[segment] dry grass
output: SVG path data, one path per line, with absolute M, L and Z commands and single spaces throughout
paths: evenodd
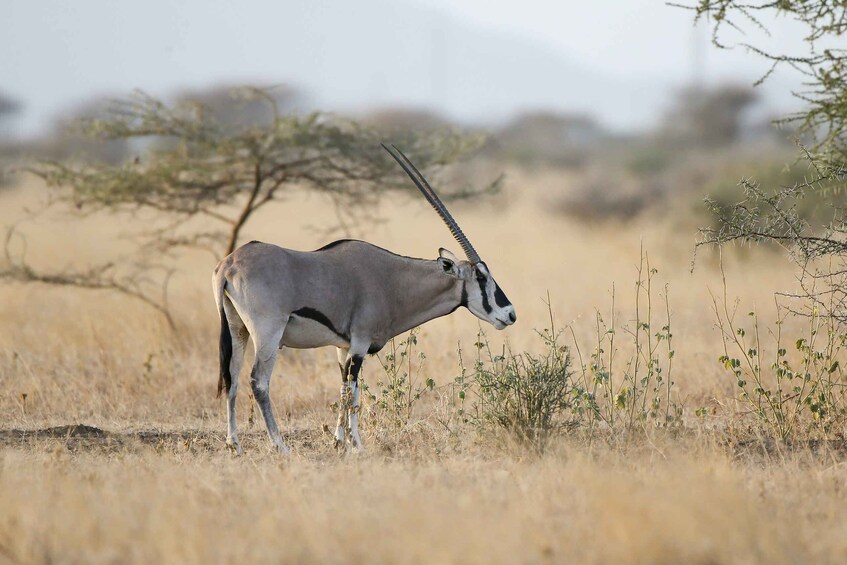
M 844 450 L 838 442 L 786 446 L 714 423 L 699 425 L 691 412 L 716 398 L 732 412 L 733 385 L 715 360 L 722 352 L 707 293 L 721 284 L 713 258 L 705 257 L 693 275 L 689 271 L 694 232 L 683 219 L 647 218 L 636 224 L 584 227 L 542 211 L 550 192 L 567 189 L 566 178 L 512 173 L 509 194 L 479 208 L 458 208 L 456 214 L 517 308 L 519 323 L 505 333 L 487 332 L 495 348 L 506 338 L 515 351 L 539 347 L 533 329 L 547 326 L 546 294 L 549 289 L 558 323 L 571 325 L 582 346 L 591 343 L 596 309 L 607 312 L 613 284 L 620 317 L 631 311 L 636 268 L 642 243 L 670 290 L 676 352 L 674 374 L 689 425 L 682 433 L 650 431 L 598 442 L 574 433 L 559 440 L 541 457 L 469 429 L 452 436 L 426 416 L 440 407 L 435 397 L 423 403 L 413 427 L 393 435 L 364 420 L 367 456 L 340 457 L 320 428 L 334 421 L 329 406 L 336 398 L 338 380 L 333 351 L 284 352 L 272 382 L 272 399 L 295 452 L 290 462 L 270 454 L 258 421 L 251 426 L 246 386 L 239 400 L 246 455 L 237 460 L 224 450 L 224 407 L 215 397 L 217 322 L 207 282 L 214 262 L 204 255 L 186 257 L 173 292 L 181 330 L 176 336 L 141 306 L 121 297 L 42 287 L 0 286 L 0 415 L 0 562 L 364 562 L 445 562 L 748 563 L 843 562 L 847 557 Z M 97 217 L 75 232 L 51 219 L 28 227 L 28 252 L 35 262 L 62 264 L 117 252 L 117 221 Z M 383 207 L 388 223 L 371 227 L 368 240 L 405 254 L 434 258 L 439 246 L 451 247 L 448 233 L 423 204 L 392 203 Z M 769 320 L 773 290 L 790 286 L 793 271 L 779 259 L 761 252 L 732 257 L 728 269 L 730 293 Z M 263 213 L 248 236 L 308 250 L 326 242 L 311 226 L 321 227 L 326 203 L 304 197 Z M 424 326 L 418 342 L 427 355 L 424 373 L 443 385 L 457 374 L 456 343 L 473 344 L 479 324 L 468 312 L 461 312 Z M 0 223 L 13 221 L 23 204 L 41 195 L 38 185 L 1 196 Z M 38 430 L 81 422 L 109 433 L 21 436 L 8 430 Z M 381 370 L 374 359 L 365 365 L 365 379 L 373 383 Z

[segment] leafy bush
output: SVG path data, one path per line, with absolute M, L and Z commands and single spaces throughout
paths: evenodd
M 773 329 L 763 333 L 756 311 L 747 312 L 749 323 L 747 328 L 737 320 L 738 301 L 731 308 L 728 302 L 725 281 L 722 301 L 713 296 L 715 316 L 723 339 L 724 351 L 717 360 L 733 377 L 738 388 L 738 399 L 758 421 L 769 434 L 784 440 L 803 433 L 816 432 L 825 436 L 835 431 L 843 432 L 842 427 L 847 419 L 847 401 L 842 364 L 847 338 L 836 318 L 822 315 L 816 307 L 806 313 L 804 335 L 793 340 L 791 345 L 786 344 L 783 328 L 787 320 L 799 315 L 777 303 L 777 320 Z
M 598 430 L 623 431 L 638 427 L 676 427 L 682 424 L 682 410 L 673 391 L 672 369 L 674 354 L 667 285 L 662 293 L 663 307 L 660 314 L 654 311 L 656 269 L 651 268 L 648 255 L 642 252 L 637 272 L 635 310 L 631 324 L 619 324 L 613 295 L 609 323 L 598 312 L 596 316 L 596 340 L 591 348 L 580 347 L 572 328 L 573 348 L 562 344 L 563 331 L 556 328 L 550 305 L 550 327 L 538 333 L 543 342 L 542 353 L 513 353 L 506 345 L 498 355 L 493 353 L 484 332 L 480 331 L 476 345 L 476 358 L 471 369 L 467 368 L 460 349 L 460 375 L 453 380 L 451 396 L 456 422 L 473 424 L 480 428 L 504 430 L 517 440 L 542 449 L 556 432 L 580 428 L 591 436 Z M 574 372 L 572 351 L 580 363 Z M 619 333 L 629 338 L 624 344 L 617 339 Z M 583 357 L 582 350 L 591 350 L 588 361 Z M 620 359 L 622 349 L 628 352 L 628 357 Z
M 560 423 L 559 416 L 571 409 L 573 385 L 571 379 L 569 348 L 559 345 L 560 332 L 555 329 L 551 319 L 551 327 L 540 334 L 544 341 L 545 351 L 537 356 L 526 352 L 514 355 L 506 346 L 500 355 L 492 355 L 489 344 L 481 331 L 476 346 L 480 354 L 475 364 L 474 381 L 476 385 L 477 401 L 474 407 L 474 419 L 480 425 L 493 425 L 510 433 L 518 440 L 542 447 L 547 439 Z

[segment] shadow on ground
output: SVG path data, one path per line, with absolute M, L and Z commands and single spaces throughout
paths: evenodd
M 97 452 L 115 453 L 133 450 L 140 447 L 152 448 L 163 451 L 220 452 L 226 450 L 224 434 L 199 430 L 142 430 L 114 432 L 83 424 L 73 424 L 46 428 L 27 430 L 0 430 L 0 448 L 32 448 L 42 444 L 62 445 L 72 452 Z M 286 434 L 286 440 L 292 448 L 318 450 L 331 445 L 331 439 L 322 430 L 289 430 Z M 239 437 L 244 449 L 265 451 L 270 447 L 265 432 L 240 432 Z

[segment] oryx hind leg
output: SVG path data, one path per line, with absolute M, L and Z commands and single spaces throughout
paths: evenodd
M 277 354 L 286 323 L 282 323 L 277 329 L 272 329 L 264 332 L 260 330 L 254 331 L 252 335 L 255 349 L 255 358 L 251 376 L 251 386 L 253 394 L 264 419 L 269 438 L 280 453 L 288 454 L 289 450 L 284 443 L 274 417 L 269 394 L 269 385 Z
M 236 400 L 239 377 L 242 368 L 244 355 L 249 334 L 245 325 L 229 300 L 225 298 L 223 306 L 227 317 L 232 343 L 232 352 L 230 363 L 231 384 L 227 397 L 227 417 L 228 427 L 226 443 L 239 455 L 243 453 L 237 437 L 236 420 Z

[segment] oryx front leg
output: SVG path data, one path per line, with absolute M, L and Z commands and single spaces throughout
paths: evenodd
M 363 450 L 363 446 L 358 429 L 358 417 L 360 406 L 360 390 L 358 376 L 364 358 L 360 356 L 353 356 L 351 366 L 350 377 L 349 379 L 350 389 L 349 424 L 352 447 Z
M 251 376 L 251 386 L 253 394 L 264 419 L 269 438 L 280 453 L 288 455 L 289 451 L 283 441 L 273 414 L 269 393 L 269 385 L 275 362 L 277 352 L 284 328 L 284 327 L 272 336 L 259 337 L 254 334 L 255 350 L 255 360 Z
M 337 355 L 341 376 L 342 383 L 340 393 L 337 423 L 335 431 L 335 447 L 340 448 L 345 445 L 348 423 L 349 389 L 347 378 L 349 370 L 348 349 L 337 348 Z
M 364 358 L 364 354 L 348 353 L 344 350 L 338 349 L 339 361 L 342 368 L 342 382 L 338 421 L 335 435 L 337 448 L 345 444 L 348 434 L 353 448 L 364 449 L 358 430 L 358 415 L 360 407 L 360 388 L 358 378 Z M 340 360 L 343 352 L 346 358 L 342 364 Z

